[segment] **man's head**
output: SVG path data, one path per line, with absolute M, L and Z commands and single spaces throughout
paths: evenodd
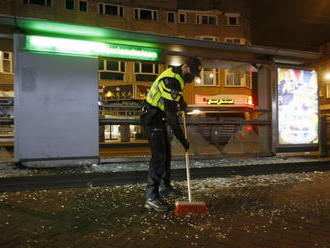
M 200 77 L 200 72 L 202 67 L 201 63 L 199 59 L 195 57 L 188 57 L 182 67 L 183 77 L 185 78 L 183 78 L 186 83 L 191 83 L 195 77 Z

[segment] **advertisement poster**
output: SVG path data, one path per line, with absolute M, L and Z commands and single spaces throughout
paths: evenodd
M 312 70 L 301 70 L 285 68 L 278 68 L 277 74 L 278 100 L 278 131 L 279 135 L 278 139 L 279 145 L 299 145 L 318 144 L 318 92 L 317 73 Z

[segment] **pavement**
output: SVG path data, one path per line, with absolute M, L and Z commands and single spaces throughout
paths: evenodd
M 193 200 L 205 200 L 209 213 L 205 216 L 176 216 L 173 210 L 163 213 L 147 211 L 144 207 L 145 184 L 137 184 L 116 186 L 77 188 L 0 193 L 0 247 L 29 247 L 33 248 L 44 247 L 74 247 L 149 248 L 153 247 L 166 248 L 171 247 L 234 248 L 310 248 L 315 247 L 330 248 L 330 171 L 320 172 L 315 171 L 304 173 L 287 173 L 251 176 L 235 176 L 227 178 L 215 178 L 192 180 Z M 173 186 L 185 193 L 185 182 L 175 182 Z M 174 208 L 175 199 L 164 199 Z M 180 200 L 188 200 L 184 195 Z
M 191 157 L 193 201 L 206 201 L 209 213 L 205 216 L 177 216 L 173 213 L 176 199 L 164 199 L 172 208 L 170 212 L 161 213 L 144 210 L 145 191 L 149 157 L 121 158 L 102 158 L 99 164 L 72 168 L 54 168 L 40 169 L 22 168 L 11 162 L 0 163 L 0 247 L 69 247 L 111 247 L 144 248 L 153 247 L 166 248 L 170 247 L 247 248 L 308 248 L 315 247 L 330 248 L 330 157 L 321 158 L 317 153 L 288 153 L 275 156 L 260 157 L 249 154 L 214 157 Z M 184 194 L 179 200 L 187 201 L 185 179 L 185 163 L 182 156 L 176 156 L 172 163 L 173 185 Z

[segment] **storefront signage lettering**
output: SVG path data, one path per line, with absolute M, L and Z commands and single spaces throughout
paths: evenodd
M 88 56 L 99 56 L 121 58 L 128 59 L 132 59 L 154 61 L 158 61 L 160 57 L 160 50 L 156 48 L 142 47 L 114 44 L 110 44 L 108 43 L 91 41 L 49 37 L 26 35 L 26 50 L 47 53 L 67 54 L 71 55 Z
M 209 99 L 207 103 L 210 105 L 216 104 L 220 105 L 223 104 L 234 104 L 234 100 L 232 99 Z

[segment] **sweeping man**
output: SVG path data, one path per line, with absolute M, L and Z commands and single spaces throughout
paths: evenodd
M 194 57 L 188 57 L 181 66 L 169 68 L 159 75 L 149 90 L 147 97 L 143 105 L 141 119 L 141 123 L 148 137 L 149 145 L 151 149 L 152 155 L 149 165 L 148 179 L 146 191 L 146 199 L 145 206 L 147 209 L 159 211 L 170 211 L 169 206 L 161 200 L 161 197 L 179 197 L 182 193 L 172 187 L 170 181 L 170 174 L 171 152 L 170 143 L 168 139 L 167 125 L 172 129 L 173 133 L 183 146 L 186 152 L 189 148 L 189 144 L 179 123 L 177 113 L 179 104 L 180 110 L 185 111 L 186 105 L 182 93 L 185 83 L 189 83 L 193 82 L 194 78 L 199 76 L 201 69 L 201 63 L 199 59 Z

